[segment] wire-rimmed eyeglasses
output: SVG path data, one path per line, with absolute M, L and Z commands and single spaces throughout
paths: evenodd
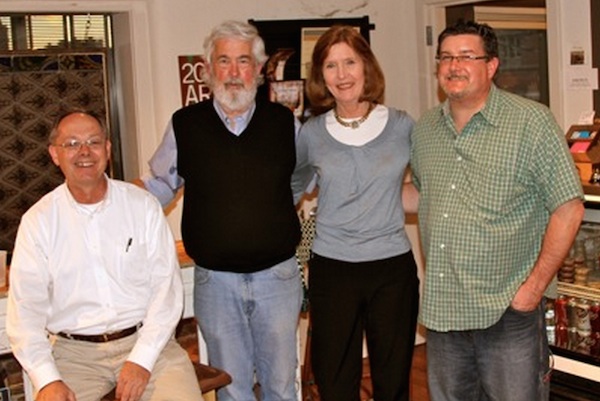
M 52 146 L 60 147 L 68 151 L 75 152 L 79 151 L 85 145 L 92 150 L 100 150 L 104 145 L 107 139 L 97 137 L 99 138 L 92 138 L 82 141 L 75 139 L 68 140 L 62 143 L 54 144 Z

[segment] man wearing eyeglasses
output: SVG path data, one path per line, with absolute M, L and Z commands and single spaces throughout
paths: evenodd
M 488 25 L 462 21 L 442 31 L 438 39 L 438 81 L 447 98 L 443 103 L 423 115 L 414 130 L 411 162 L 414 182 L 419 191 L 419 224 L 427 265 L 420 321 L 427 327 L 428 384 L 432 401 L 468 401 L 491 400 L 529 401 L 547 400 L 549 396 L 549 354 L 544 321 L 544 295 L 571 246 L 583 216 L 582 188 L 562 132 L 546 106 L 500 90 L 492 81 L 499 65 L 497 36 Z
M 17 235 L 11 268 L 7 313 L 7 333 L 14 354 L 33 382 L 37 401 L 96 401 L 116 386 L 116 397 L 121 401 L 202 400 L 200 389 L 189 357 L 174 339 L 174 330 L 181 316 L 183 305 L 183 291 L 175 244 L 158 200 L 147 192 L 131 184 L 110 179 L 105 175 L 111 147 L 103 120 L 88 112 L 72 111 L 60 117 L 51 132 L 49 151 L 53 161 L 65 175 L 65 182 L 43 197 L 24 214 Z

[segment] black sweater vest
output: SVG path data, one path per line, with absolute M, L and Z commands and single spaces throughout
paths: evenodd
M 173 116 L 173 126 L 177 143 L 178 161 L 178 173 L 185 181 L 182 223 L 182 237 L 186 251 L 198 265 L 208 269 L 242 273 L 259 271 L 270 267 L 293 256 L 300 237 L 299 220 L 293 203 L 290 182 L 295 165 L 295 135 L 293 114 L 286 108 L 278 104 L 258 101 L 256 109 L 246 130 L 238 137 L 227 130 L 214 108 L 212 101 L 205 101 L 179 110 Z

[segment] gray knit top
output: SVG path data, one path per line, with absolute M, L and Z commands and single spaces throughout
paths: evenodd
M 408 252 L 411 246 L 404 228 L 405 216 L 401 200 L 402 184 L 406 167 L 409 161 L 411 136 L 414 121 L 407 113 L 389 108 L 388 119 L 382 132 L 375 138 L 361 146 L 346 145 L 333 138 L 326 128 L 327 113 L 311 118 L 302 126 L 297 139 L 296 150 L 297 154 L 296 169 L 292 179 L 292 189 L 297 203 L 315 175 L 319 186 L 315 237 L 312 250 L 317 254 L 334 259 L 352 262 L 362 262 L 388 258 Z

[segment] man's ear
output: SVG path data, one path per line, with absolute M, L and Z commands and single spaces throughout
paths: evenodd
M 488 72 L 488 77 L 489 75 L 490 79 L 494 77 L 498 69 L 499 65 L 499 60 L 497 57 L 493 57 L 486 63 Z
M 56 147 L 52 145 L 48 145 L 48 150 L 53 162 L 56 166 L 59 166 L 59 163 L 57 151 Z

